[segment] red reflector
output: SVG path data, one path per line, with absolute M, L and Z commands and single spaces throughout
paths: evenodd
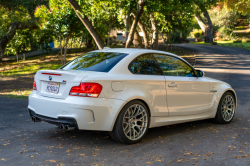
M 61 74 L 48 73 L 41 73 L 47 75 L 52 75 L 61 76 Z
M 33 90 L 37 90 L 37 88 L 35 80 L 33 82 Z
M 97 83 L 81 83 L 79 84 L 81 85 L 72 87 L 69 93 L 69 95 L 73 96 L 88 97 L 92 97 L 97 98 L 101 92 L 102 90 L 102 85 L 101 85 Z

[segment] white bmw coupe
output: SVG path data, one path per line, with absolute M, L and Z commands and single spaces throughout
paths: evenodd
M 41 70 L 37 72 L 34 79 L 33 90 L 29 97 L 28 111 L 33 121 L 38 122 L 42 120 L 59 126 L 63 130 L 92 130 L 109 131 L 112 138 L 117 141 L 122 143 L 131 144 L 139 142 L 147 132 L 149 128 L 211 118 L 220 123 L 227 123 L 231 122 L 235 114 L 237 101 L 236 94 L 230 85 L 224 82 L 205 77 L 201 70 L 195 70 L 188 62 L 176 55 L 167 52 L 143 49 L 115 49 L 105 48 L 105 49 L 90 52 L 82 55 L 71 61 L 57 70 Z

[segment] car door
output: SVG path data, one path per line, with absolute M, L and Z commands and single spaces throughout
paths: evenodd
M 143 54 L 134 59 L 129 65 L 128 67 L 132 74 L 134 74 L 133 83 L 133 87 L 137 94 L 143 92 L 143 95 L 151 107 L 151 116 L 168 116 L 167 100 L 166 97 L 165 77 L 159 65 L 156 60 L 152 54 Z
M 178 58 L 173 56 L 167 55 L 154 54 L 154 55 L 162 70 L 165 76 L 166 81 L 167 99 L 168 106 L 169 112 L 169 116 L 177 116 L 197 114 L 208 111 L 209 109 L 209 83 L 205 77 L 196 77 L 194 69 L 185 62 Z

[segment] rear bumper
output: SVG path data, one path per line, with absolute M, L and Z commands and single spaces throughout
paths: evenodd
M 34 117 L 40 120 L 53 124 L 58 126 L 62 124 L 67 125 L 69 125 L 75 127 L 77 129 L 79 129 L 77 122 L 74 118 L 61 117 L 55 118 L 48 117 L 37 114 L 32 110 L 28 109 L 29 113 L 31 117 Z
M 28 110 L 32 110 L 29 112 L 36 117 L 44 121 L 54 124 L 58 125 L 63 124 L 73 124 L 77 129 L 82 130 L 93 130 L 108 131 L 112 131 L 113 126 L 117 116 L 120 110 L 123 106 L 124 102 L 123 100 L 112 99 L 100 98 L 93 98 L 83 97 L 69 96 L 65 99 L 58 99 L 40 96 L 34 90 L 29 97 L 29 101 Z

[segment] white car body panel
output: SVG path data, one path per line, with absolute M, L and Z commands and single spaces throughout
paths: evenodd
M 114 125 L 117 117 L 125 104 L 133 100 L 141 100 L 148 106 L 150 113 L 150 128 L 166 125 L 174 124 L 203 119 L 214 118 L 216 114 L 217 109 L 221 96 L 227 91 L 232 91 L 236 99 L 236 94 L 229 84 L 213 79 L 205 77 L 184 77 L 156 75 L 137 75 L 133 74 L 129 71 L 128 66 L 134 58 L 142 54 L 149 53 L 157 53 L 169 55 L 180 58 L 188 64 L 185 60 L 173 54 L 166 52 L 142 49 L 107 49 L 94 51 L 97 52 L 113 52 L 130 53 L 119 62 L 107 73 L 76 70 L 77 71 L 47 70 L 43 70 L 36 72 L 35 79 L 37 86 L 37 91 L 33 91 L 29 97 L 29 109 L 40 115 L 53 118 L 66 117 L 71 117 L 76 119 L 79 129 L 88 130 L 95 130 L 112 131 Z M 74 86 L 78 86 L 82 82 L 92 82 L 101 84 L 103 88 L 98 98 L 94 98 L 73 96 L 69 96 L 70 89 Z M 48 76 L 41 73 L 48 73 L 61 74 L 61 76 L 52 76 L 52 82 L 56 82 L 60 83 L 59 94 L 46 93 L 45 88 L 46 83 L 49 82 Z M 177 87 L 167 87 L 173 82 L 177 84 Z M 211 90 L 217 90 L 217 92 L 211 92 Z
M 209 83 L 205 77 L 187 77 L 169 76 L 165 76 L 166 80 L 167 90 L 167 97 L 169 113 L 169 117 L 170 116 L 189 115 L 202 113 L 210 110 L 209 107 Z M 170 84 L 174 84 L 178 87 L 170 87 L 167 85 L 172 85 Z

